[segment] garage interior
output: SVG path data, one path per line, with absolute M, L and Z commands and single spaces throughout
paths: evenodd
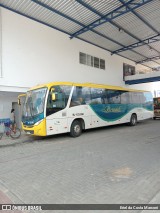
M 119 86 L 129 89 L 147 90 L 152 92 L 153 97 L 160 97 L 160 0 L 154 0 L 72 0 L 0 0 L 0 7 L 0 123 L 9 117 L 11 107 L 16 108 L 16 117 L 18 126 L 21 127 L 21 110 L 17 104 L 17 96 L 28 91 L 30 87 L 52 81 L 77 82 L 81 83 L 86 82 Z M 111 211 L 115 213 L 114 204 L 144 204 L 156 207 L 160 202 L 159 159 L 160 138 L 159 131 L 159 119 L 140 121 L 137 126 L 129 127 L 124 124 L 88 130 L 78 138 L 71 138 L 66 134 L 56 135 L 45 137 L 35 137 L 22 133 L 22 137 L 13 141 L 5 135 L 0 142 L 0 204 L 90 204 L 113 204 Z M 133 211 L 145 213 L 145 210 L 137 206 Z M 61 208 L 58 212 L 69 212 L 74 210 Z M 90 212 L 86 208 L 82 212 Z M 156 209 L 151 211 L 155 213 Z

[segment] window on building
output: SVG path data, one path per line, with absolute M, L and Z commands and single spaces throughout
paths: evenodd
M 101 69 L 105 70 L 105 60 L 103 59 L 99 59 L 101 58 L 96 57 L 80 52 L 79 55 L 79 60 L 80 64 L 84 64 L 85 65 L 90 66 Z
M 95 57 L 94 58 L 94 67 L 99 68 L 99 58 Z
M 85 53 L 81 53 L 80 51 L 80 55 L 79 59 L 81 64 L 86 64 L 86 54 Z
M 104 69 L 105 71 L 105 60 L 101 59 L 100 60 L 100 69 Z

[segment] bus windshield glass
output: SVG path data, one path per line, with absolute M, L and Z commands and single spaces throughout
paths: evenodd
M 24 104 L 23 111 L 22 113 L 24 117 L 30 117 L 35 116 L 44 112 L 44 107 L 45 99 L 47 88 L 39 88 L 41 89 L 32 90 L 27 92 L 26 97 L 25 103 Z

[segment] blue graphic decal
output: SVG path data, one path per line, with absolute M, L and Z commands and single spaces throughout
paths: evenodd
M 135 108 L 143 108 L 149 111 L 153 111 L 153 107 L 152 104 L 91 104 L 90 106 L 93 111 L 102 119 L 109 122 L 115 121 L 122 118 L 123 117 L 130 111 Z

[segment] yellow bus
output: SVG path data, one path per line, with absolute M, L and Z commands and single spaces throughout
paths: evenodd
M 154 117 L 153 116 L 153 99 L 151 93 L 147 91 L 134 90 L 116 86 L 87 83 L 59 82 L 52 82 L 31 88 L 26 94 L 22 115 L 22 126 L 24 131 L 28 134 L 43 136 L 65 133 L 69 132 L 72 137 L 76 137 L 80 136 L 83 130 L 93 128 L 124 123 L 128 123 L 132 126 L 136 125 L 138 121 Z

